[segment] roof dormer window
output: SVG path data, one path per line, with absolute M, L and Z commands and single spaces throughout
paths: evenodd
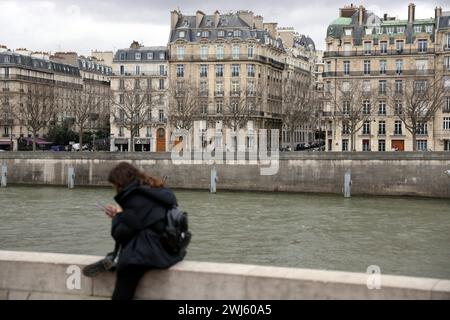
M 419 33 L 422 32 L 422 26 L 420 25 L 418 26 L 414 26 L 414 31 L 415 33 Z
M 375 28 L 376 34 L 378 35 L 382 34 L 382 28 L 378 26 L 378 27 Z
M 185 31 L 179 31 L 179 38 L 184 38 L 185 36 Z
M 147 55 L 147 60 L 153 60 L 153 52 L 148 52 Z
M 405 27 L 404 26 L 400 26 L 398 27 L 397 28 L 397 33 L 404 33 L 405 31 Z
M 125 60 L 125 53 L 120 53 L 120 60 Z
M 135 52 L 135 60 L 141 60 L 141 53 L 137 52 L 136 54 Z
M 204 38 L 208 38 L 209 36 L 209 31 L 202 31 L 202 37 Z
M 164 60 L 165 58 L 165 53 L 164 52 L 160 52 L 159 54 L 159 58 L 160 60 Z
M 427 25 L 425 28 L 426 32 L 428 33 L 432 33 L 433 31 L 433 26 L 431 25 Z
M 394 28 L 392 27 L 387 27 L 386 29 L 386 33 L 389 34 L 393 34 L 394 32 Z
M 352 34 L 352 29 L 350 28 L 345 28 L 344 30 L 345 36 L 351 36 Z
M 225 31 L 221 30 L 219 30 L 218 33 L 218 37 L 225 37 Z
M 241 31 L 239 30 L 234 30 L 233 35 L 235 37 L 240 37 L 241 35 Z
M 222 18 L 221 20 L 221 24 L 224 26 L 227 26 L 228 24 L 228 20 L 226 18 Z

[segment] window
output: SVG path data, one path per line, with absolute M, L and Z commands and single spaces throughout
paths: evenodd
M 416 60 L 416 70 L 423 72 L 425 72 L 427 70 L 428 64 L 428 60 Z
M 254 56 L 254 47 L 251 45 L 250 44 L 247 48 L 247 52 L 248 58 L 253 58 Z
M 350 73 L 350 61 L 344 61 L 344 75 L 349 75 Z
M 363 134 L 367 135 L 370 134 L 370 121 L 364 121 L 363 124 Z
M 379 121 L 378 132 L 379 135 L 385 135 L 386 133 L 386 125 L 385 121 Z
M 342 111 L 343 115 L 349 115 L 350 111 L 350 102 L 348 101 L 343 101 Z
M 225 31 L 221 30 L 219 30 L 218 33 L 218 37 L 225 37 Z
M 383 152 L 386 151 L 386 141 L 384 140 L 379 140 L 378 143 L 378 150 L 379 152 Z
M 135 89 L 139 89 L 140 87 L 140 80 L 139 79 L 135 79 L 135 87 L 134 85 Z
M 235 37 L 240 37 L 241 35 L 241 31 L 239 30 L 234 30 L 233 35 Z
M 450 130 L 450 117 L 444 117 L 443 120 L 443 130 Z
M 371 112 L 370 108 L 371 110 L 370 101 L 368 100 L 364 100 L 363 103 L 363 114 L 365 115 L 369 115 Z
M 427 52 L 427 40 L 419 40 L 418 43 L 418 52 L 422 53 Z
M 219 59 L 223 59 L 224 57 L 224 49 L 223 45 L 217 45 L 216 50 L 216 58 Z
M 425 26 L 425 29 L 427 33 L 432 33 L 433 31 L 433 26 L 432 25 L 429 25 Z
M 254 81 L 252 80 L 248 80 L 247 83 L 247 95 L 249 96 L 253 96 L 254 94 Z
M 250 77 L 255 77 L 255 65 L 253 64 L 248 64 L 247 67 L 247 76 Z
M 419 33 L 422 32 L 422 26 L 421 25 L 418 25 L 414 26 L 414 31 L 415 33 Z
M 124 137 L 124 127 L 119 127 L 119 134 L 118 132 L 119 137 Z
M 208 58 L 208 46 L 204 45 L 200 47 L 200 58 L 204 60 Z
M 387 53 L 388 43 L 386 41 L 382 41 L 381 43 L 380 41 L 380 52 L 381 54 L 385 54 Z
M 346 36 L 351 36 L 352 34 L 352 29 L 350 28 L 345 28 L 344 31 Z
M 200 67 L 200 77 L 207 77 L 208 75 L 208 65 L 204 64 L 201 64 Z
M 239 64 L 233 64 L 232 63 L 231 68 L 232 77 L 238 77 L 240 73 L 240 68 Z
M 379 80 L 379 93 L 382 94 L 386 94 L 387 81 L 385 80 Z
M 120 60 L 126 60 L 126 54 L 124 53 L 120 53 Z
M 370 92 L 371 90 L 371 84 L 370 80 L 364 80 L 363 83 L 363 91 L 366 92 Z
M 364 139 L 362 142 L 362 147 L 363 151 L 371 151 L 370 148 L 370 140 Z
M 135 71 L 136 75 L 140 75 L 140 66 L 135 66 Z
M 400 120 L 396 120 L 394 124 L 394 135 L 402 135 L 402 122 Z
M 394 33 L 394 27 L 387 27 L 386 29 L 386 33 L 389 34 L 389 35 Z
M 238 102 L 232 102 L 231 105 L 231 112 L 234 113 L 238 113 L 239 111 L 239 106 Z
M 380 26 L 376 26 L 378 27 L 375 27 L 375 30 L 376 34 L 380 35 L 381 33 L 382 35 L 382 28 Z
M 165 58 L 165 52 L 160 52 L 159 54 L 159 58 L 160 60 L 164 60 Z
M 179 65 L 181 64 L 177 65 L 176 69 L 176 73 L 177 77 L 184 77 L 184 65 Z
M 372 47 L 372 43 L 370 42 L 366 42 L 368 41 L 364 42 L 364 54 L 371 54 Z
M 402 53 L 404 48 L 404 41 L 402 40 L 400 41 L 396 41 L 396 50 L 398 53 Z
M 223 64 L 219 64 L 215 66 L 215 73 L 216 77 L 223 77 L 224 66 Z
M 120 104 L 124 104 L 124 94 L 119 94 L 119 102 Z
M 179 38 L 184 38 L 185 36 L 185 31 L 179 31 Z
M 428 149 L 427 144 L 427 140 L 417 140 L 416 143 L 417 151 L 427 151 Z
M 141 53 L 137 52 L 136 54 L 135 52 L 135 60 L 141 60 Z
M 450 56 L 445 56 L 444 59 L 444 65 L 445 69 L 450 70 Z
M 364 63 L 364 74 L 366 75 L 370 75 L 371 62 L 369 60 L 365 60 Z
M 240 86 L 239 81 L 235 80 L 234 79 L 231 83 L 231 90 L 232 94 L 239 94 L 240 92 Z
M 125 87 L 124 83 L 124 79 L 120 79 L 119 82 L 119 89 L 124 89 Z
M 346 139 L 342 139 L 342 151 L 348 151 L 348 141 L 350 140 Z
M 386 102 L 384 101 L 380 101 L 379 104 L 378 114 L 381 115 L 386 115 Z
M 165 80 L 163 79 L 159 79 L 159 89 L 162 90 L 165 88 Z
M 223 112 L 223 101 L 216 101 L 216 113 L 218 114 L 222 114 Z
M 222 81 L 217 81 L 215 85 L 215 94 L 216 96 L 220 96 L 223 95 L 223 85 Z
M 403 93 L 403 84 L 402 80 L 395 80 L 395 92 L 396 94 L 400 94 Z
M 202 31 L 202 37 L 205 38 L 209 37 L 209 31 Z
M 450 96 L 448 96 L 445 98 L 445 102 L 443 112 L 448 113 L 450 112 Z
M 123 65 L 121 65 L 120 68 L 120 75 L 124 75 L 125 73 L 125 69 Z
M 176 53 L 177 51 L 177 56 L 178 60 L 180 60 L 184 59 L 185 49 L 184 47 L 180 46 L 178 48 L 177 46 Z
M 348 135 L 350 131 L 349 128 L 349 126 L 347 122 L 344 122 L 342 125 L 342 134 L 344 135 Z
M 420 121 L 417 125 L 416 132 L 419 135 L 427 135 L 428 133 L 427 123 L 421 122 Z
M 240 51 L 240 45 L 233 45 L 232 48 L 232 58 L 235 59 L 239 59 Z
M 402 106 L 402 102 L 400 101 L 396 101 L 394 105 L 394 114 L 397 115 L 401 115 L 403 110 Z
M 449 49 L 450 47 L 450 33 L 447 34 L 446 48 Z M 450 24 L 450 20 L 449 18 L 449 22 Z
M 165 114 L 164 115 L 164 110 L 160 109 L 158 114 L 159 116 L 159 120 L 160 122 L 164 122 Z
M 386 60 L 380 60 L 380 74 L 386 74 L 386 70 L 387 62 Z
M 166 69 L 164 65 L 159 65 L 159 74 L 164 76 L 165 74 L 166 76 Z
M 208 85 L 207 81 L 203 80 L 201 81 L 200 82 L 200 95 L 205 96 L 209 95 L 208 94 Z
M 400 75 L 401 73 L 402 75 L 403 69 L 403 60 L 396 60 L 396 73 Z
M 400 34 L 405 32 L 405 27 L 404 26 L 401 26 L 397 27 L 397 33 L 399 33 Z

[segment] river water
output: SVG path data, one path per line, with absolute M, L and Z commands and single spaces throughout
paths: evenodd
M 220 192 L 212 195 L 206 191 L 177 190 L 176 194 L 181 207 L 189 213 L 190 225 L 193 235 L 187 258 L 188 260 L 266 265 L 363 272 L 371 265 L 379 266 L 383 274 L 397 274 L 450 279 L 450 199 L 436 199 L 387 197 L 355 197 L 348 199 L 334 195 L 238 192 Z M 11 186 L 0 190 L 0 250 L 36 251 L 102 255 L 112 250 L 113 243 L 110 237 L 110 222 L 106 216 L 95 208 L 95 202 L 112 203 L 113 191 L 108 188 L 78 188 L 71 190 L 61 187 Z

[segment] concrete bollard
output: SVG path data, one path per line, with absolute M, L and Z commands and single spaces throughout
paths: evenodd
M 69 167 L 68 170 L 68 187 L 69 189 L 73 189 L 74 188 L 75 176 L 75 172 L 73 167 Z
M 350 198 L 351 196 L 351 169 L 349 169 L 345 172 L 344 179 L 344 197 L 346 198 Z
M 211 170 L 211 178 L 210 189 L 210 193 L 216 193 L 217 174 L 217 170 L 216 167 L 213 167 Z
M 1 187 L 7 187 L 7 166 L 4 162 L 4 164 L 2 164 L 1 173 L 1 178 L 0 176 L 1 183 Z

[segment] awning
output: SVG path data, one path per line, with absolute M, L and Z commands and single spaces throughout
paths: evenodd
M 0 145 L 10 145 L 11 143 L 11 141 L 1 141 L 0 139 Z
M 36 138 L 36 144 L 40 145 L 44 145 L 53 144 L 53 142 L 49 142 L 44 140 L 41 138 Z M 24 138 L 25 142 L 26 140 L 27 145 L 33 144 L 33 138 L 29 137 Z

